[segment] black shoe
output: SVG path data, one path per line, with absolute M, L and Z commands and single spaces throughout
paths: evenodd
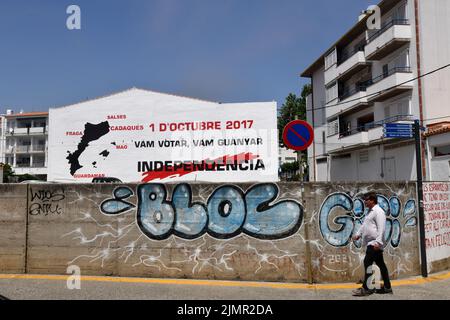
M 380 289 L 377 289 L 375 292 L 378 294 L 393 294 L 393 292 L 392 288 L 388 288 L 390 289 L 384 287 Z
M 354 290 L 352 293 L 353 296 L 355 296 L 359 297 L 372 295 L 374 292 L 374 290 L 369 290 L 362 288 L 361 288 Z

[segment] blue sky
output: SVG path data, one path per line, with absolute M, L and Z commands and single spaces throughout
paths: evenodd
M 299 77 L 300 73 L 355 23 L 360 12 L 377 1 L 359 0 L 124 0 L 1 0 L 0 5 L 0 114 L 8 108 L 27 111 L 41 111 L 120 91 L 134 86 L 157 91 L 184 95 L 208 100 L 224 102 L 276 101 L 280 107 L 289 92 L 298 93 L 306 80 Z M 82 30 L 70 31 L 66 28 L 66 8 L 71 4 L 79 5 L 82 12 Z

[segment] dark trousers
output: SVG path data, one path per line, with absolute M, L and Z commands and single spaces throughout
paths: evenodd
M 389 277 L 389 273 L 383 258 L 383 250 L 375 250 L 372 246 L 368 246 L 367 249 L 365 259 L 364 258 L 365 276 L 363 287 L 368 290 L 367 283 L 368 279 L 372 274 L 368 273 L 368 267 L 372 265 L 374 261 L 378 267 L 379 267 L 384 284 L 385 289 L 390 289 L 391 285 Z

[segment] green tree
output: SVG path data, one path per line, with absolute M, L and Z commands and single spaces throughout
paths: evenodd
M 10 181 L 10 177 L 14 175 L 14 172 L 9 164 L 3 164 L 3 183 L 8 183 Z M 1 169 L 1 164 L 0 167 Z
M 295 94 L 291 93 L 286 97 L 286 101 L 282 106 L 279 111 L 278 121 L 278 125 L 279 137 L 280 145 L 284 146 L 282 136 L 284 127 L 290 122 L 297 119 L 302 120 L 306 120 L 306 99 L 308 95 L 312 92 L 310 83 L 303 86 L 302 91 L 300 97 L 297 97 Z
M 280 146 L 285 147 L 283 140 L 283 131 L 285 127 L 288 123 L 297 119 L 306 121 L 307 115 L 307 98 L 312 92 L 312 88 L 310 84 L 308 84 L 303 86 L 300 96 L 298 98 L 295 94 L 291 93 L 286 97 L 286 101 L 282 106 L 279 111 L 278 122 L 278 126 L 279 140 Z M 307 151 L 303 151 L 300 155 L 300 161 L 302 165 L 300 175 L 302 180 L 304 175 L 303 168 L 306 163 L 307 165 Z M 297 161 L 297 170 L 300 170 L 300 167 Z M 282 168 L 283 170 L 288 168 Z

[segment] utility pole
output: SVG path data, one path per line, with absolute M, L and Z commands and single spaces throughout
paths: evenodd
M 297 156 L 297 160 L 299 167 L 299 172 L 300 182 L 304 183 L 303 182 L 303 168 L 301 160 L 301 152 L 303 151 L 296 151 Z M 295 120 L 299 120 L 299 118 L 297 114 L 295 117 Z
M 419 227 L 420 245 L 421 267 L 422 277 L 428 277 L 427 262 L 426 252 L 425 235 L 425 221 L 424 214 L 423 191 L 422 161 L 421 154 L 421 129 L 419 120 L 415 120 L 414 126 L 414 133 L 416 149 L 416 158 L 417 180 L 417 188 L 419 207 Z

